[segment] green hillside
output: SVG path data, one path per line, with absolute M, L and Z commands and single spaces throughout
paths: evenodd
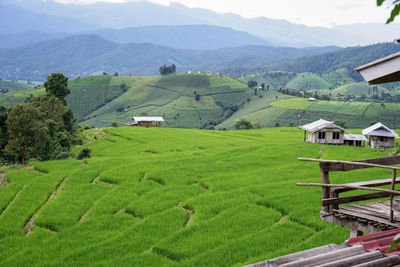
M 271 81 L 269 90 L 255 92 L 244 83 L 229 77 L 203 73 L 189 74 L 184 73 L 162 76 L 93 76 L 70 81 L 69 85 L 71 92 L 67 99 L 68 105 L 72 109 L 80 124 L 96 127 L 108 127 L 114 122 L 121 125 L 131 122 L 132 116 L 163 116 L 165 120 L 163 126 L 178 128 L 233 129 L 236 121 L 242 118 L 249 120 L 256 127 L 296 126 L 314 121 L 322 118 L 328 120 L 345 120 L 349 128 L 366 128 L 371 121 L 379 121 L 392 128 L 399 128 L 400 104 L 390 103 L 353 102 L 346 104 L 343 100 L 347 100 L 349 96 L 359 97 L 363 95 L 373 98 L 385 94 L 398 95 L 400 91 L 395 89 L 390 90 L 381 86 L 369 86 L 364 83 L 349 83 L 332 90 L 322 89 L 330 84 L 326 80 L 336 77 L 347 78 L 344 72 L 337 71 L 329 74 L 320 76 L 308 73 L 294 75 L 282 72 L 266 73 L 265 78 Z M 327 101 L 307 102 L 305 98 L 297 98 L 279 93 L 273 89 L 273 84 L 278 84 L 284 82 L 301 90 L 312 92 L 318 91 L 320 95 L 329 95 L 334 99 L 343 99 L 342 101 Z M 44 88 L 25 90 L 0 94 L 0 105 L 13 105 L 29 97 L 44 93 Z M 314 88 L 320 89 L 309 90 L 311 83 Z
M 308 90 L 316 89 L 317 90 L 322 90 L 332 88 L 332 85 L 321 77 L 315 74 L 309 73 L 298 73 L 295 78 L 289 81 L 285 86 L 292 89 L 296 89 L 301 91 Z
M 166 121 L 165 126 L 170 127 L 197 128 L 221 122 L 227 115 L 231 106 L 240 106 L 253 96 L 254 92 L 241 82 L 228 77 L 220 77 L 214 74 L 179 74 L 175 75 L 138 77 L 118 76 L 110 77 L 108 84 L 103 90 L 117 89 L 125 88 L 123 92 L 116 90 L 113 99 L 96 102 L 97 106 L 93 103 L 82 106 L 80 91 L 75 85 L 75 81 L 71 82 L 72 92 L 67 101 L 73 110 L 86 110 L 79 113 L 80 123 L 100 127 L 109 126 L 113 121 L 122 124 L 130 122 L 132 116 L 163 116 Z M 89 96 L 100 88 L 91 85 L 91 89 L 87 88 L 88 100 L 93 101 Z M 75 95 L 75 101 L 69 101 Z
M 92 150 L 92 158 L 80 161 L 74 160 L 53 161 L 37 163 L 33 169 L 24 169 L 6 173 L 9 184 L 0 189 L 0 266 L 27 266 L 31 265 L 50 266 L 110 265 L 131 266 L 231 266 L 245 265 L 289 253 L 330 243 L 341 243 L 348 238 L 348 229 L 319 220 L 321 188 L 296 187 L 295 182 L 320 182 L 319 165 L 297 161 L 297 157 L 316 157 L 332 159 L 351 160 L 380 157 L 386 154 L 367 148 L 358 148 L 343 146 L 324 146 L 302 142 L 304 132 L 295 128 L 279 128 L 244 131 L 217 131 L 126 127 L 116 129 L 105 129 L 109 136 L 85 146 Z M 349 174 L 333 173 L 330 180 L 340 183 L 371 179 L 386 178 L 391 174 L 381 169 L 376 170 L 368 169 Z
M 34 85 L 30 83 L 24 82 L 13 81 L 5 80 L 0 80 L 0 90 L 2 89 L 6 89 L 10 91 L 16 91 L 29 89 L 34 87 Z

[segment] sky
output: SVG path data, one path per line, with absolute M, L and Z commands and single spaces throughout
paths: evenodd
M 252 18 L 262 16 L 274 19 L 284 19 L 295 23 L 304 24 L 310 26 L 318 26 L 329 27 L 346 24 L 375 22 L 384 23 L 390 14 L 389 4 L 378 8 L 376 5 L 376 0 L 149 0 L 149 2 L 165 5 L 169 5 L 170 2 L 177 2 L 185 5 L 189 7 L 195 7 L 209 9 L 221 13 L 227 13 L 229 12 L 239 14 L 247 18 Z M 112 2 L 116 3 L 129 1 L 133 2 L 142 0 L 55 0 L 59 2 L 82 4 L 88 4 L 100 1 L 105 2 Z

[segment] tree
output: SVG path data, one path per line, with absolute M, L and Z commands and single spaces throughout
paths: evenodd
M 30 157 L 34 157 L 40 154 L 49 140 L 48 130 L 45 124 L 42 120 L 40 111 L 31 105 L 27 104 L 16 104 L 8 114 L 6 122 L 9 138 L 6 148 L 6 152 L 16 156 L 16 158 L 24 164 L 26 159 Z
M 392 10 L 390 16 L 387 20 L 386 22 L 387 24 L 393 22 L 396 16 L 398 16 L 400 12 L 400 0 L 391 0 L 392 2 L 391 7 L 392 5 Z M 382 4 L 386 1 L 386 3 L 390 1 L 385 0 L 377 0 L 377 6 L 382 6 Z
M 249 88 L 251 88 L 256 87 L 258 83 L 256 82 L 258 81 L 250 80 L 249 80 L 247 84 Z
M 6 107 L 0 106 L 0 158 L 4 158 L 5 156 L 5 152 L 4 154 L 3 150 L 6 146 L 8 141 L 8 133 L 6 124 L 7 116 L 9 111 Z
M 335 120 L 334 123 L 335 124 L 338 126 L 343 127 L 341 128 L 346 128 L 347 126 L 346 127 L 346 122 L 342 120 Z
M 243 118 L 241 119 L 237 121 L 236 120 L 235 126 L 234 124 L 235 129 L 239 130 L 248 129 L 252 129 L 254 128 L 250 121 L 247 120 Z
M 175 64 L 170 65 L 172 66 L 168 66 L 164 65 L 159 68 L 159 71 L 161 75 L 164 75 L 176 73 L 176 68 Z
M 68 77 L 65 77 L 62 73 L 58 72 L 59 73 L 53 73 L 47 77 L 47 81 L 44 84 L 47 93 L 55 96 L 58 98 L 66 105 L 66 102 L 65 98 L 70 92 L 69 88 L 68 87 Z

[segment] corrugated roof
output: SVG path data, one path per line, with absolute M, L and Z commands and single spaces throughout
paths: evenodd
M 142 121 L 149 122 L 164 122 L 163 117 L 132 117 L 132 119 L 136 122 Z
M 364 135 L 356 134 L 344 134 L 344 140 L 361 141 L 368 141 L 368 140 Z
M 379 122 L 367 128 L 362 131 L 362 134 L 369 136 L 379 136 L 390 137 L 399 138 L 399 137 L 394 131 L 382 124 L 382 123 Z
M 353 238 L 340 245 L 331 244 L 291 254 L 283 256 L 273 259 L 253 264 L 247 266 L 256 267 L 271 267 L 280 266 L 284 267 L 307 266 L 358 266 L 356 267 L 365 266 L 378 266 L 398 266 L 400 263 L 400 250 L 396 249 L 392 252 L 388 254 L 386 253 L 391 241 L 396 234 L 400 233 L 400 229 L 395 229 L 387 231 Z
M 357 71 L 358 72 L 362 70 L 381 63 L 392 59 L 398 57 L 400 57 L 400 52 L 396 52 L 398 53 L 395 53 L 385 57 L 371 62 L 353 69 L 353 71 Z
M 321 119 L 319 120 L 318 120 L 309 124 L 303 125 L 304 126 L 299 126 L 299 128 L 307 131 L 313 133 L 320 130 L 328 128 L 329 129 L 340 129 L 344 131 L 348 132 L 348 131 L 341 127 L 334 124 L 333 122 Z

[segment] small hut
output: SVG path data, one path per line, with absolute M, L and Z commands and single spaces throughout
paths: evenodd
M 164 121 L 163 117 L 132 117 L 133 123 L 129 125 L 132 125 L 130 126 L 147 127 L 160 127 L 162 122 Z
M 399 138 L 399 137 L 395 132 L 379 122 L 363 130 L 362 133 L 368 138 L 369 142 L 369 146 L 375 149 L 377 149 L 381 147 L 387 148 L 394 147 L 395 145 L 395 138 Z
M 316 143 L 325 144 L 344 144 L 344 132 L 349 132 L 341 127 L 334 124 L 333 122 L 321 119 L 312 123 L 301 126 L 299 128 L 304 130 L 304 142 Z
M 349 146 L 362 147 L 366 146 L 365 145 L 365 142 L 369 140 L 363 135 L 357 134 L 344 134 L 344 143 Z

